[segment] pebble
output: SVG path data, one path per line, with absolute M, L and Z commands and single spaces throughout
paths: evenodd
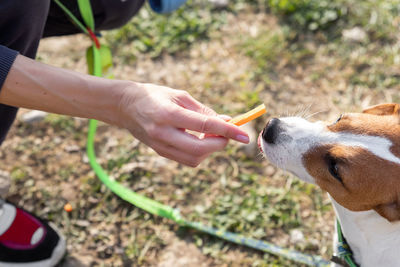
M 271 177 L 275 174 L 276 170 L 273 166 L 269 165 L 266 169 L 265 172 L 267 176 Z
M 144 169 L 147 165 L 147 163 L 145 162 L 133 162 L 123 165 L 123 166 L 120 170 L 121 173 L 130 173 L 134 171 L 135 169 L 140 168 Z
M 210 2 L 214 7 L 219 8 L 224 8 L 228 6 L 229 5 L 229 1 L 227 0 L 209 0 L 209 4 Z
M 41 121 L 46 117 L 48 113 L 43 111 L 33 110 L 26 113 L 21 116 L 21 121 L 29 124 Z
M 65 151 L 69 153 L 79 152 L 80 151 L 80 147 L 77 145 L 69 145 L 65 147 Z
M 304 236 L 302 232 L 298 229 L 294 229 L 290 231 L 290 239 L 292 243 L 299 243 L 304 241 Z
M 354 28 L 343 30 L 342 34 L 343 38 L 343 40 L 353 42 L 359 42 L 361 43 L 367 41 L 367 34 L 364 29 L 363 29 L 360 27 L 354 27 Z

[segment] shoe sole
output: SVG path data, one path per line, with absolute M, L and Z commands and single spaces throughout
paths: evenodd
M 27 263 L 26 262 L 16 263 L 0 263 L 0 267 L 53 267 L 57 265 L 61 260 L 65 254 L 66 250 L 66 242 L 64 238 L 60 235 L 60 238 L 57 245 L 54 250 L 52 254 L 51 258 L 45 260 Z

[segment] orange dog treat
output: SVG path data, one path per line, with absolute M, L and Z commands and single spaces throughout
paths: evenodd
M 230 120 L 229 122 L 234 124 L 238 126 L 240 126 L 259 117 L 265 113 L 266 113 L 266 108 L 264 104 L 262 104 L 244 114 L 240 115 L 237 116 Z

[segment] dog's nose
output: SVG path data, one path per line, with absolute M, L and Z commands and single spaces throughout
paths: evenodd
M 275 118 L 274 118 L 269 121 L 264 129 L 262 134 L 262 138 L 268 143 L 270 144 L 274 144 L 279 133 L 281 127 L 280 126 L 281 122 L 279 119 Z

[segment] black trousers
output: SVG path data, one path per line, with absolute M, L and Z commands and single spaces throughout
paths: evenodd
M 0 0 L 0 44 L 17 51 L 23 55 L 34 59 L 36 55 L 37 49 L 41 38 L 45 37 L 67 35 L 81 32 L 71 22 L 61 9 L 52 0 Z M 105 30 L 119 27 L 129 21 L 129 19 L 135 15 L 143 4 L 144 0 L 91 0 L 92 7 L 95 19 L 96 30 Z M 0 104 L 0 144 L 3 142 L 16 116 L 18 108 Z M 76 0 L 62 0 L 63 4 L 67 6 L 80 20 L 81 18 Z

